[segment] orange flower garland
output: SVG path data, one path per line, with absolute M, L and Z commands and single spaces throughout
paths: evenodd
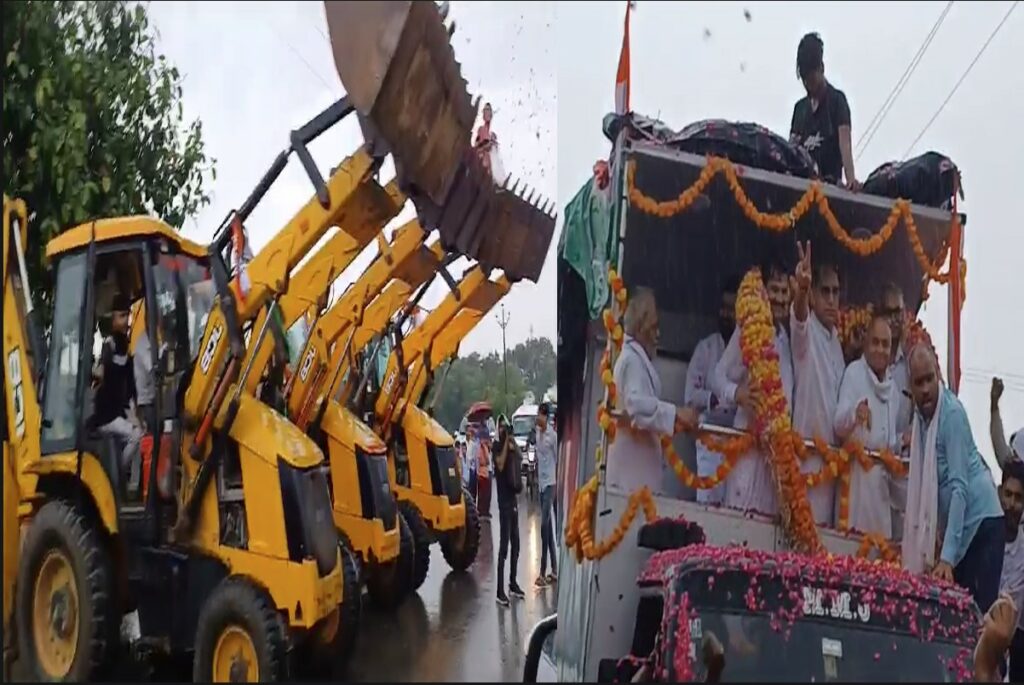
M 755 407 L 755 432 L 761 443 L 768 447 L 769 460 L 772 465 L 779 494 L 780 511 L 783 527 L 794 549 L 809 553 L 818 553 L 822 546 L 807 495 L 806 483 L 800 472 L 797 454 L 802 443 L 792 430 L 787 399 L 783 391 L 777 351 L 774 346 L 774 325 L 770 306 L 759 269 L 754 268 L 748 272 L 741 283 L 736 303 L 737 323 L 740 329 L 740 342 L 742 354 L 749 373 L 751 394 Z
M 647 522 L 653 521 L 658 517 L 653 498 L 648 488 L 644 487 L 630 495 L 628 505 L 616 527 L 605 541 L 598 543 L 594 542 L 594 508 L 597 496 L 598 480 L 596 475 L 577 491 L 566 530 L 566 543 L 568 548 L 574 551 L 577 561 L 599 559 L 604 557 L 620 544 L 641 507 Z
M 669 437 L 662 435 L 661 442 L 666 460 L 673 469 L 680 481 L 689 488 L 702 490 L 714 488 L 728 477 L 738 460 L 754 444 L 754 437 L 748 434 L 722 439 L 716 439 L 708 435 L 702 435 L 697 438 L 705 447 L 724 456 L 715 473 L 709 476 L 698 476 L 688 469 L 678 455 Z
M 630 202 L 640 210 L 652 215 L 667 218 L 687 210 L 717 174 L 724 174 L 728 185 L 747 218 L 761 229 L 779 232 L 791 229 L 809 210 L 813 204 L 824 219 L 834 237 L 850 251 L 862 257 L 874 254 L 891 238 L 902 218 L 915 257 L 930 279 L 942 284 L 949 282 L 951 271 L 940 272 L 949 251 L 948 243 L 943 247 L 938 260 L 934 264 L 929 260 L 919 236 L 909 202 L 903 199 L 896 199 L 886 221 L 875 235 L 862 239 L 852 238 L 837 220 L 819 181 L 812 181 L 803 195 L 788 212 L 775 214 L 760 212 L 748 197 L 739 182 L 736 167 L 726 158 L 709 156 L 697 180 L 674 200 L 658 201 L 645 195 L 635 185 L 635 159 L 627 164 L 627 185 Z M 951 219 L 954 229 L 960 224 L 959 214 L 953 211 Z M 961 276 L 965 272 L 961 263 Z
M 878 549 L 880 558 L 885 562 L 896 565 L 900 565 L 900 554 L 897 548 L 889 543 L 883 536 L 875 533 L 868 533 L 863 535 L 862 539 L 857 551 L 857 557 L 867 559 L 873 549 Z

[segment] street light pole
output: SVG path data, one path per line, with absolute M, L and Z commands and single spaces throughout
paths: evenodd
M 501 303 L 501 316 L 497 319 L 502 330 L 503 354 L 504 395 L 503 398 L 503 413 L 508 414 L 508 409 L 507 405 L 508 395 L 507 370 L 507 358 L 506 329 L 511 315 L 506 315 L 504 303 Z

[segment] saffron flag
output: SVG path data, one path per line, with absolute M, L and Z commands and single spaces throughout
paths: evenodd
M 625 18 L 623 39 L 616 78 L 615 93 L 615 110 L 617 115 L 622 115 L 630 111 L 630 58 L 629 27 L 630 11 L 636 8 L 634 0 L 628 0 Z

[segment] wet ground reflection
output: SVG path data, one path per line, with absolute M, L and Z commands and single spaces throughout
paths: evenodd
M 520 500 L 520 527 L 521 547 L 518 574 L 519 583 L 527 591 L 525 600 L 514 600 L 508 608 L 495 604 L 496 584 L 495 573 L 499 533 L 496 504 L 492 502 L 492 519 L 481 521 L 481 543 L 477 562 L 465 573 L 454 573 L 446 563 L 437 545 L 432 546 L 430 571 L 423 586 L 394 612 L 386 614 L 365 602 L 362 625 L 354 658 L 348 669 L 347 678 L 359 681 L 521 681 L 526 641 L 534 623 L 555 610 L 557 588 L 536 589 L 533 584 L 539 572 L 540 556 L 539 512 L 535 501 L 527 501 L 525 493 Z

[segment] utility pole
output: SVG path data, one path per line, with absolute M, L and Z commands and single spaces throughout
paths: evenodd
M 502 303 L 500 317 L 498 317 L 498 323 L 502 330 L 503 354 L 504 396 L 503 403 L 503 413 L 508 413 L 508 408 L 507 404 L 508 400 L 507 365 L 506 329 L 509 323 L 510 315 L 506 314 L 504 303 Z

